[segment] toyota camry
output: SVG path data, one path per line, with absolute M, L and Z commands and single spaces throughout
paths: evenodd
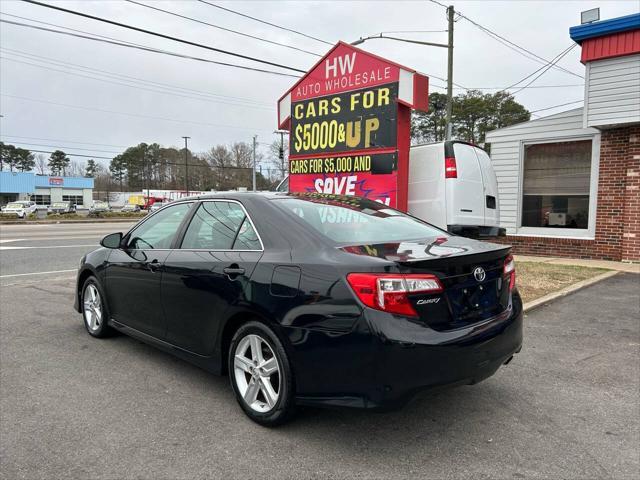
M 119 331 L 183 358 L 215 374 L 227 374 L 241 408 L 253 420 L 264 425 L 278 425 L 290 417 L 297 405 L 356 407 L 382 410 L 400 406 L 421 390 L 447 386 L 474 384 L 492 375 L 522 348 L 522 303 L 515 284 L 516 271 L 509 247 L 455 236 L 383 204 L 356 197 L 310 194 L 220 193 L 174 201 L 141 221 L 128 232 L 106 235 L 99 248 L 83 257 L 78 274 L 75 306 L 91 336 L 101 338 Z

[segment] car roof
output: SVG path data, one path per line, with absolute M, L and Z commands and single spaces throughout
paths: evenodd
M 197 200 L 218 199 L 228 199 L 241 201 L 248 199 L 253 199 L 268 200 L 284 196 L 288 196 L 289 194 L 285 192 L 272 192 L 268 191 L 248 192 L 226 191 L 222 191 L 218 192 L 214 192 L 186 197 L 181 198 L 177 201 Z

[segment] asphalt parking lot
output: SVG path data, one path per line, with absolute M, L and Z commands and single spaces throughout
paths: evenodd
M 123 226 L 76 227 L 76 233 L 30 231 L 8 232 L 3 226 L 0 247 L 0 476 L 8 478 L 376 478 L 637 478 L 640 466 L 640 275 L 620 274 L 527 314 L 524 349 L 513 362 L 479 385 L 425 395 L 398 412 L 377 414 L 359 411 L 304 409 L 292 423 L 271 431 L 252 423 L 238 408 L 226 378 L 217 377 L 125 336 L 96 341 L 85 332 L 80 315 L 72 310 L 73 271 L 80 257 L 104 233 L 127 228 Z M 2 248 L 32 245 L 43 248 Z

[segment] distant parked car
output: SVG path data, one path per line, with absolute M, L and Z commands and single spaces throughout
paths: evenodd
M 9 214 L 15 214 L 19 218 L 26 218 L 27 215 L 34 213 L 37 207 L 35 202 L 29 201 L 16 201 L 8 204 L 2 211 L 2 213 Z
M 130 204 L 126 204 L 122 207 L 121 212 L 125 213 L 129 212 L 130 213 L 137 213 L 141 211 L 140 205 L 136 204 L 134 204 L 128 203 Z
M 75 211 L 74 205 L 73 207 L 70 202 L 67 202 L 63 201 L 61 202 L 53 202 L 51 206 L 50 211 L 51 213 L 62 214 L 71 213 Z
M 161 202 L 156 202 L 151 205 L 149 209 L 150 212 L 153 212 L 158 210 L 163 207 L 169 203 L 168 201 L 165 201 Z
M 93 205 L 90 208 L 90 212 L 94 213 L 101 212 L 107 212 L 111 210 L 111 209 L 110 205 L 106 202 L 102 201 L 94 201 Z

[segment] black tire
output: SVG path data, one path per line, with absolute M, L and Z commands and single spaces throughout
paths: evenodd
M 83 322 L 88 333 L 92 336 L 98 338 L 104 338 L 112 335 L 114 331 L 108 324 L 108 310 L 106 304 L 106 297 L 102 288 L 99 282 L 95 276 L 89 276 L 83 285 L 81 292 L 80 305 L 82 312 Z M 99 304 L 100 317 L 99 324 L 97 321 L 94 328 L 92 328 L 89 316 L 85 310 L 85 300 L 92 300 L 85 297 L 90 295 L 90 288 L 94 288 L 100 301 Z
M 239 404 L 247 416 L 255 422 L 263 426 L 272 427 L 283 424 L 291 418 L 295 410 L 295 382 L 289 359 L 282 343 L 275 333 L 265 324 L 255 321 L 251 321 L 241 326 L 234 335 L 230 345 L 228 357 L 229 377 L 234 393 Z M 270 410 L 263 412 L 253 409 L 244 399 L 236 380 L 235 357 L 242 340 L 251 335 L 255 335 L 268 345 L 278 363 L 279 370 L 278 374 L 279 380 L 278 399 Z M 265 398 L 262 389 L 259 394 Z M 250 380 L 250 374 L 245 373 Z

